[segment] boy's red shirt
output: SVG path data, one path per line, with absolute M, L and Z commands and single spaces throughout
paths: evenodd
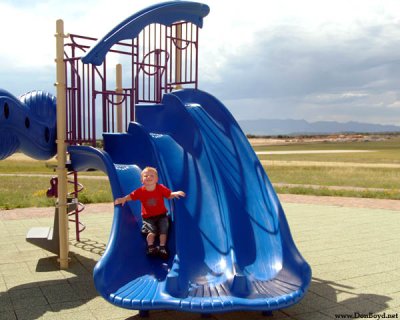
M 166 214 L 167 210 L 164 203 L 164 198 L 168 198 L 171 194 L 172 191 L 163 185 L 161 184 L 156 184 L 155 190 L 151 191 L 147 191 L 144 186 L 137 189 L 130 193 L 131 200 L 139 200 L 142 205 L 142 217 L 145 218 L 155 217 L 156 216 Z

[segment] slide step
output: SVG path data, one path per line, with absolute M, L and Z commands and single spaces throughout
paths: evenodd
M 26 236 L 27 239 L 43 239 L 52 240 L 53 238 L 53 230 L 55 230 L 51 227 L 34 227 L 29 230 Z
M 26 236 L 26 241 L 34 245 L 58 255 L 59 253 L 59 239 L 58 216 L 58 210 L 56 207 L 53 225 L 52 227 L 34 227 L 29 230 Z

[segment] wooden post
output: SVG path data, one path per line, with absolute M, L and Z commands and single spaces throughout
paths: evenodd
M 60 246 L 59 261 L 61 269 L 67 269 L 69 261 L 69 240 L 68 227 L 67 204 L 67 181 L 66 158 L 66 91 L 65 76 L 64 53 L 64 25 L 63 20 L 56 20 L 56 79 L 57 103 L 57 166 L 56 170 L 58 178 L 58 196 L 57 207 L 59 215 L 59 244 Z

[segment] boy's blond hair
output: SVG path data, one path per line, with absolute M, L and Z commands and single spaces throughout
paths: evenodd
M 146 167 L 142 170 L 141 175 L 142 176 L 145 171 L 151 171 L 157 175 L 155 176 L 158 176 L 158 172 L 156 168 L 148 166 Z

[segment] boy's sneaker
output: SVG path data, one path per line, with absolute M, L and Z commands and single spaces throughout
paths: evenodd
M 164 260 L 168 259 L 169 255 L 167 250 L 165 246 L 160 246 L 158 250 L 158 254 L 160 258 Z
M 147 246 L 146 255 L 151 256 L 155 256 L 157 255 L 157 251 L 158 251 L 156 246 L 152 245 L 149 245 L 148 248 Z

